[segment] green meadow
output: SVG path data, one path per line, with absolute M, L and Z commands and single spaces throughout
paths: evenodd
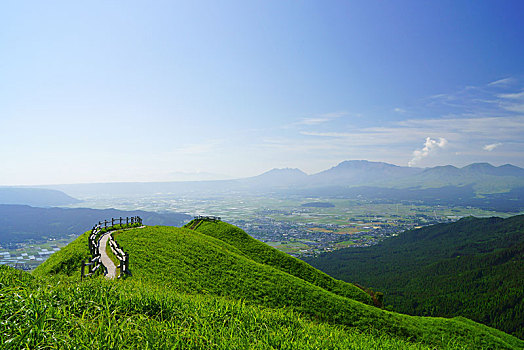
M 460 317 L 450 319 L 409 316 L 384 310 L 374 305 L 370 296 L 352 284 L 336 280 L 301 261 L 253 239 L 237 227 L 224 223 L 203 222 L 194 229 L 158 226 L 116 231 L 113 235 L 121 247 L 129 253 L 132 276 L 118 280 L 107 280 L 101 275 L 79 281 L 81 260 L 88 257 L 87 232 L 39 266 L 32 275 L 5 267 L 0 268 L 0 343 L 5 348 L 35 348 L 188 349 L 471 349 L 518 349 L 524 347 L 523 341 L 502 332 Z

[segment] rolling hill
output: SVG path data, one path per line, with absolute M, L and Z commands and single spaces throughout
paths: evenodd
M 408 316 L 384 310 L 371 305 L 370 297 L 354 285 L 336 280 L 300 261 L 252 239 L 240 229 L 222 222 L 204 222 L 199 225 L 188 224 L 195 229 L 155 226 L 118 231 L 113 234 L 116 240 L 129 255 L 132 277 L 116 282 L 78 282 L 79 261 L 87 255 L 87 232 L 39 266 L 33 273 L 38 281 L 53 280 L 67 281 L 66 285 L 78 285 L 77 290 L 82 290 L 86 283 L 93 287 L 92 297 L 82 296 L 88 306 L 91 299 L 96 306 L 100 289 L 110 289 L 113 297 L 108 303 L 115 303 L 117 314 L 127 314 L 131 308 L 140 314 L 139 319 L 146 321 L 155 316 L 161 327 L 166 322 L 171 322 L 173 315 L 184 320 L 188 301 L 205 305 L 198 308 L 209 313 L 209 304 L 220 305 L 216 322 L 225 326 L 230 338 L 237 337 L 241 342 L 251 341 L 250 347 L 269 348 L 296 348 L 296 342 L 302 342 L 303 348 L 314 348 L 313 343 L 305 343 L 303 330 L 291 333 L 299 323 L 309 328 L 311 322 L 321 327 L 311 331 L 324 339 L 331 338 L 326 332 L 334 329 L 333 336 L 336 341 L 330 348 L 360 348 L 377 347 L 372 342 L 381 339 L 385 342 L 378 347 L 401 349 L 414 344 L 421 347 L 514 349 L 524 346 L 523 342 L 499 331 L 462 318 L 446 319 Z M 239 305 L 256 317 L 260 317 L 261 334 L 246 328 L 245 314 L 238 310 Z M 290 321 L 295 316 L 295 322 L 276 331 L 273 325 L 263 321 L 269 317 L 282 320 L 285 314 Z M 196 326 L 192 332 L 198 332 L 196 343 L 218 338 L 212 325 L 207 327 L 206 339 L 202 339 L 202 326 Z M 351 334 L 362 334 L 364 343 L 359 345 L 337 340 L 343 338 L 345 333 L 348 339 L 354 339 Z M 235 321 L 219 316 L 224 307 L 237 316 Z M 265 332 L 274 333 L 280 344 L 273 344 Z M 257 310 L 267 313 L 266 317 L 256 314 Z M 191 324 L 186 324 L 185 332 L 190 332 Z M 176 321 L 172 327 L 183 327 Z M 215 348 L 228 348 L 214 343 Z M 141 303 L 136 311 L 134 302 Z M 104 311 L 110 317 L 114 312 Z
M 219 349 L 372 349 L 422 350 L 435 348 L 420 343 L 410 342 L 374 329 L 365 332 L 310 320 L 288 308 L 273 309 L 247 304 L 240 300 L 225 299 L 208 295 L 184 294 L 169 289 L 152 286 L 130 278 L 125 281 L 115 281 L 96 278 L 85 280 L 81 283 L 63 278 L 35 278 L 27 273 L 0 265 L 0 345 L 6 349 Z M 517 348 L 519 344 L 507 339 L 506 348 Z M 462 348 L 450 342 L 449 350 Z
M 337 278 L 349 280 L 369 286 L 385 292 L 385 302 L 398 311 L 415 315 L 452 317 L 457 316 L 464 316 L 524 338 L 524 293 L 522 289 L 524 282 L 524 214 L 505 219 L 497 218 L 465 218 L 455 223 L 434 225 L 415 230 L 403 232 L 399 236 L 388 239 L 373 247 L 345 249 L 311 258 L 306 259 L 307 262 Z

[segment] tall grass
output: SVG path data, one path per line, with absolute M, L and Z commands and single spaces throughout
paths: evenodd
M 262 264 L 268 265 L 313 284 L 338 295 L 360 301 L 369 304 L 373 304 L 371 296 L 366 293 L 352 284 L 337 280 L 306 263 L 302 261 L 254 239 L 241 229 L 233 225 L 223 222 L 217 222 L 203 221 L 194 229 L 197 231 L 221 240 L 239 249 L 243 255 L 252 260 Z M 184 226 L 189 228 L 193 221 Z
M 170 227 L 147 227 L 114 234 L 116 240 L 130 255 L 130 264 L 134 278 L 164 288 L 170 288 L 187 293 L 225 296 L 232 300 L 243 300 L 250 305 L 260 305 L 273 308 L 288 308 L 300 313 L 311 320 L 356 328 L 365 333 L 371 328 L 401 339 L 425 343 L 440 347 L 451 341 L 456 341 L 463 346 L 474 348 L 489 346 L 496 348 L 511 347 L 517 339 L 502 332 L 474 323 L 465 323 L 458 319 L 450 319 L 409 316 L 387 311 L 335 294 L 272 266 L 256 262 L 248 258 L 239 248 L 214 237 L 190 230 Z
M 70 349 L 427 349 L 431 347 L 402 340 L 372 329 L 366 332 L 344 329 L 339 326 L 314 323 L 287 309 L 271 309 L 248 305 L 242 301 L 234 301 L 208 296 L 185 295 L 159 288 L 153 288 L 136 281 L 107 281 L 102 278 L 94 278 L 80 283 L 67 278 L 56 278 L 45 281 L 34 280 L 10 268 L 0 266 L 0 349 L 47 349 L 51 348 Z M 454 345 L 451 349 L 460 349 Z
M 53 256 L 33 272 L 39 281 L 31 280 L 25 275 L 0 274 L 0 302 L 2 306 L 0 325 L 1 343 L 20 348 L 36 348 L 48 346 L 62 348 L 84 348 L 147 348 L 286 349 L 428 348 L 509 349 L 524 348 L 524 342 L 504 333 L 461 318 L 450 319 L 407 316 L 379 309 L 337 294 L 299 277 L 297 271 L 286 272 L 290 267 L 277 259 L 266 264 L 252 251 L 248 251 L 232 240 L 228 242 L 211 235 L 180 228 L 166 227 L 148 227 L 112 233 L 120 246 L 130 254 L 130 267 L 134 276 L 124 281 L 105 281 L 95 278 L 79 283 L 79 265 L 76 272 L 68 263 L 89 253 L 86 234 Z M 20 283 L 11 283 L 18 278 Z

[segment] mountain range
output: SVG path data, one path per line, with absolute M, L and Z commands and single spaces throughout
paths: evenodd
M 372 162 L 364 160 L 350 160 L 341 163 L 327 170 L 315 174 L 309 175 L 296 168 L 273 169 L 260 175 L 248 178 L 229 180 L 178 182 L 104 183 L 43 186 L 47 188 L 62 191 L 73 197 L 82 198 L 102 196 L 113 197 L 140 196 L 162 194 L 168 194 L 178 196 L 191 196 L 200 198 L 204 196 L 240 194 L 260 194 L 295 195 L 309 197 L 365 198 L 374 201 L 408 201 L 431 205 L 435 204 L 446 205 L 471 206 L 503 212 L 518 212 L 524 208 L 524 169 L 509 164 L 496 166 L 486 163 L 476 163 L 460 168 L 449 165 L 426 168 L 405 167 L 381 162 Z
M 496 167 L 487 163 L 474 163 L 464 167 L 458 168 L 450 165 L 427 168 L 404 167 L 381 162 L 372 162 L 364 160 L 355 160 L 351 161 L 345 161 L 327 170 L 311 175 L 307 175 L 298 169 L 275 169 L 246 181 L 259 182 L 263 179 L 273 180 L 272 185 L 277 186 L 280 182 L 284 184 L 292 183 L 297 187 L 307 187 L 311 188 L 333 186 L 355 187 L 362 186 L 372 186 L 388 188 L 435 188 L 447 186 L 460 186 L 473 185 L 479 193 L 488 193 L 503 192 L 515 186 L 524 185 L 524 169 L 508 164 Z
M 435 204 L 479 207 L 485 209 L 506 212 L 518 212 L 524 208 L 524 169 L 509 164 L 496 166 L 486 163 L 476 163 L 460 168 L 449 165 L 426 168 L 404 167 L 386 163 L 361 160 L 343 161 L 328 170 L 309 175 L 297 168 L 273 169 L 260 175 L 247 178 L 231 180 L 172 182 L 112 183 L 78 184 L 43 186 L 38 188 L 18 187 L 0 187 L 0 204 L 21 204 L 46 207 L 68 205 L 78 203 L 80 199 L 92 197 L 111 197 L 148 196 L 163 194 L 201 198 L 205 196 L 239 194 L 262 194 L 295 195 L 311 197 L 365 198 L 374 201 L 410 201 L 431 205 Z
M 172 182 L 108 183 L 60 185 L 40 186 L 63 191 L 74 197 L 81 197 L 100 194 L 115 195 L 166 193 L 216 193 L 232 191 L 265 191 L 298 189 L 321 188 L 339 186 L 346 188 L 365 186 L 388 188 L 407 188 L 414 189 L 437 188 L 448 186 L 473 186 L 476 193 L 483 194 L 503 193 L 518 187 L 524 187 L 524 169 L 510 164 L 496 166 L 486 163 L 475 163 L 459 168 L 450 165 L 427 168 L 404 167 L 382 162 L 374 162 L 363 160 L 349 160 L 341 163 L 329 169 L 315 174 L 309 175 L 299 169 L 293 168 L 273 169 L 254 177 L 230 180 Z

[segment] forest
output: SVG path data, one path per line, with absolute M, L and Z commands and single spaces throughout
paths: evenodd
M 404 232 L 375 246 L 364 248 L 348 248 L 305 260 L 312 265 L 337 278 L 370 287 L 385 294 L 384 303 L 393 310 L 411 315 L 452 317 L 462 316 L 499 329 L 524 339 L 524 293 L 522 287 L 524 283 L 524 214 L 505 219 L 497 218 L 465 218 L 450 224 L 441 224 Z

